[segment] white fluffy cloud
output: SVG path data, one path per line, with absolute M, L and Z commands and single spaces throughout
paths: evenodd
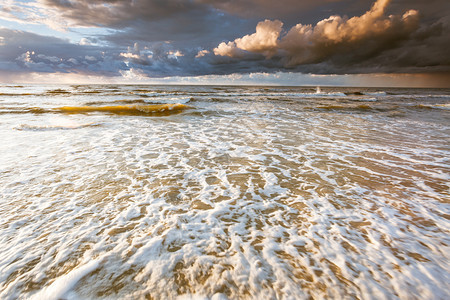
M 260 53 L 269 58 L 275 54 L 279 45 L 278 39 L 282 29 L 283 23 L 277 20 L 274 21 L 268 20 L 257 23 L 255 34 L 247 35 L 234 41 L 226 43 L 222 42 L 218 47 L 214 49 L 214 53 L 217 55 L 233 57 L 238 57 L 243 55 L 242 50 L 255 53 Z
M 282 29 L 283 23 L 277 20 L 274 21 L 266 20 L 262 22 L 259 22 L 256 28 L 256 33 L 251 35 L 247 35 L 241 38 L 235 40 L 235 43 L 238 48 L 251 52 L 261 53 L 268 57 L 270 57 L 275 53 L 278 46 L 278 38 Z

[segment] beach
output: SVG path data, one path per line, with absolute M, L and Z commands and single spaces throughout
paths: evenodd
M 0 299 L 206 299 L 448 299 L 450 287 L 450 191 L 450 89 L 422 89 L 338 87 L 88 85 L 0 85 L 0 254 Z

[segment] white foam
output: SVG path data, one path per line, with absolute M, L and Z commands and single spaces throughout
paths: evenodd
M 56 299 L 62 299 L 66 293 L 72 289 L 81 279 L 98 268 L 101 260 L 97 259 L 91 261 L 64 275 L 56 279 L 50 286 L 46 287 L 31 297 L 32 300 L 36 300 L 45 299 L 49 300 Z
M 363 92 L 364 95 L 373 96 L 386 96 L 386 92 L 384 91 L 379 91 L 377 92 Z
M 450 109 L 450 103 L 447 103 L 443 104 L 438 104 L 434 105 L 434 107 L 439 108 L 446 109 Z
M 155 97 L 157 98 L 144 99 L 148 102 L 155 103 L 161 103 L 166 104 L 164 103 L 172 104 L 181 103 L 179 104 L 184 104 L 188 103 L 191 99 L 191 97 Z
M 331 98 L 342 97 L 346 97 L 348 96 L 344 93 L 340 92 L 323 92 L 321 91 L 320 93 L 314 92 L 316 93 L 284 93 L 280 95 L 286 96 L 302 98 Z

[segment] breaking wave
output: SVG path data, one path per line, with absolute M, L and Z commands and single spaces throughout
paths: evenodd
M 159 104 L 137 105 L 125 105 L 103 106 L 66 106 L 52 109 L 51 111 L 64 113 L 71 114 L 98 112 L 108 113 L 122 115 L 160 115 L 160 116 L 173 114 L 174 113 L 178 113 L 189 108 L 189 106 L 182 104 L 176 103 L 178 104 Z

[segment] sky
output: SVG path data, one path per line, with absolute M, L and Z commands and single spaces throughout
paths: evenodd
M 450 87 L 450 1 L 444 0 L 203 0 L 1 0 L 0 5 L 0 83 L 145 83 L 168 84 L 251 84 L 440 87 Z

